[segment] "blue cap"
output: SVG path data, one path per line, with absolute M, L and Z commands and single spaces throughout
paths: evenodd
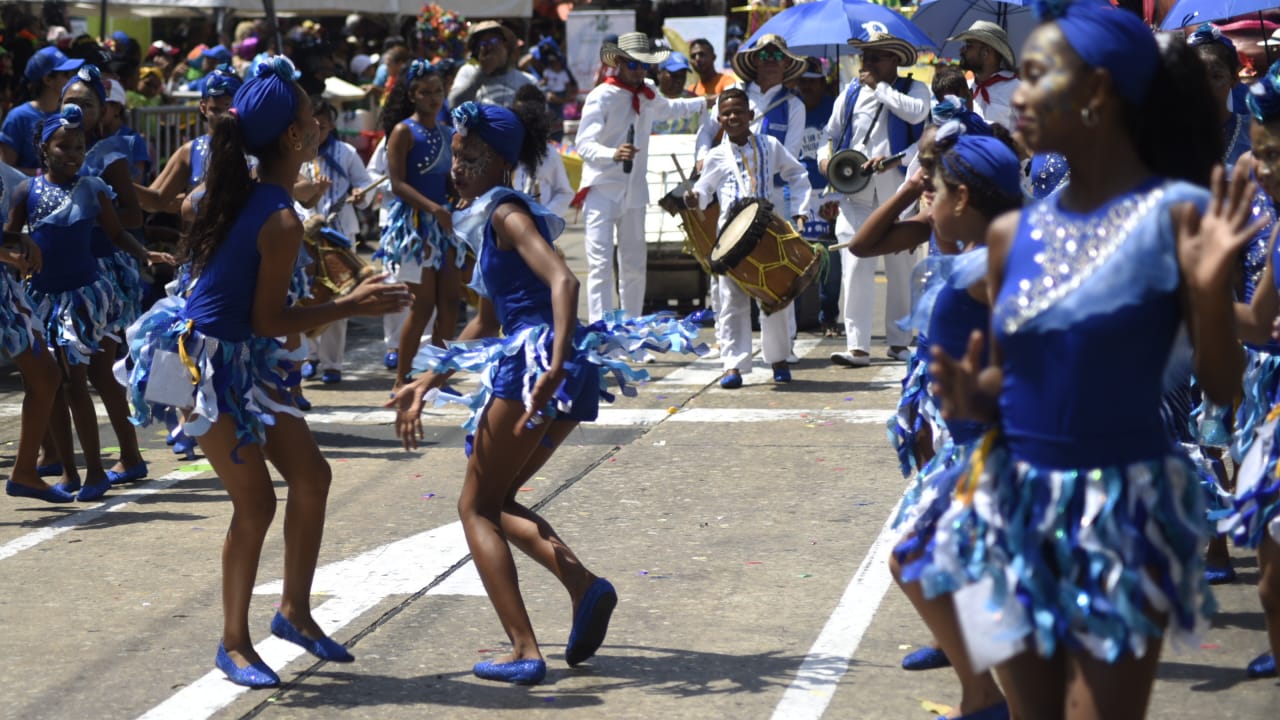
M 223 45 L 220 44 L 202 51 L 202 57 L 211 58 L 216 60 L 220 63 L 227 63 L 231 62 L 232 56 L 230 50 Z
M 118 30 L 112 33 L 112 39 L 119 43 L 127 43 L 130 39 L 127 33 L 121 30 Z
M 57 47 L 50 46 L 41 49 L 29 59 L 24 70 L 24 78 L 30 82 L 35 82 L 54 72 L 75 72 L 84 64 L 84 60 L 70 60 Z
M 666 60 L 659 64 L 659 69 L 670 73 L 690 70 L 690 66 L 685 57 L 679 52 L 672 51 Z

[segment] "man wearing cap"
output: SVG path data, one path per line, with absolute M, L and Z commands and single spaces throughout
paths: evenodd
M 734 69 L 743 82 L 740 86 L 748 95 L 750 107 L 754 114 L 751 126 L 752 134 L 768 134 L 778 139 L 793 157 L 800 158 L 805 122 L 804 102 L 788 90 L 785 85 L 798 79 L 806 70 L 806 59 L 788 51 L 786 40 L 776 34 L 763 35 L 751 48 L 740 50 L 731 61 Z M 722 133 L 716 114 L 712 113 L 699 132 L 696 157 L 701 158 L 718 142 Z M 779 208 L 779 214 L 789 218 L 795 213 Z M 775 184 L 781 185 L 781 178 L 775 178 Z
M 49 114 L 59 110 L 61 91 L 73 72 L 78 70 L 84 61 L 68 59 L 57 47 L 45 47 L 34 54 L 28 61 L 24 70 L 24 78 L 28 84 L 29 94 L 36 99 L 15 107 L 6 115 L 0 129 L 0 160 L 28 175 L 35 175 L 41 166 L 34 140 L 35 128 L 41 125 Z
M 616 72 L 593 89 L 585 100 L 576 141 L 578 151 L 583 160 L 581 188 L 574 202 L 583 208 L 588 266 L 587 293 L 590 322 L 596 321 L 615 308 L 613 266 L 616 239 L 621 305 L 626 314 L 635 318 L 642 314 L 646 275 L 647 255 L 643 226 L 644 209 L 649 201 L 646 173 L 648 141 L 654 122 L 703 113 L 708 103 L 704 98 L 670 99 L 655 92 L 655 85 L 646 78 L 651 67 L 668 59 L 669 49 L 655 47 L 643 32 L 622 33 L 616 43 L 604 43 L 601 48 L 601 62 Z
M 536 78 L 515 68 L 517 40 L 515 34 L 507 27 L 496 21 L 482 21 L 471 28 L 467 40 L 468 48 L 475 63 L 464 66 L 458 72 L 448 96 L 449 107 L 455 108 L 468 101 L 508 106 L 514 101 L 516 91 L 522 86 L 536 83 Z
M 687 76 L 690 69 L 689 64 L 681 53 L 672 51 L 666 60 L 658 65 L 657 76 L 659 93 L 670 99 L 698 97 L 686 89 Z M 694 114 L 653 123 L 652 134 L 691 134 L 697 132 L 702 114 Z
M 689 42 L 688 46 L 695 80 L 690 89 L 695 96 L 717 95 L 725 89 L 737 83 L 736 77 L 731 73 L 723 72 L 717 67 L 715 50 L 710 41 L 704 38 L 698 38 Z
M 1001 124 L 1012 132 L 1013 126 L 1011 99 L 1020 82 L 1015 71 L 1017 64 L 1006 31 L 997 24 L 987 20 L 977 20 L 967 30 L 947 40 L 963 42 L 960 52 L 962 69 L 973 73 L 973 110 L 990 124 Z
M 837 99 L 826 129 L 826 139 L 819 151 L 819 168 L 829 176 L 827 164 L 835 152 L 852 149 L 868 157 L 867 168 L 874 172 L 868 185 L 857 193 L 842 196 L 835 232 L 841 242 L 849 241 L 872 210 L 892 196 L 904 180 L 904 173 L 930 112 L 931 92 L 922 82 L 898 75 L 898 67 L 915 65 L 917 52 L 908 42 L 887 33 L 871 32 L 867 41 L 849 40 L 850 44 L 861 51 L 861 69 Z M 842 309 L 845 319 L 847 351 L 831 354 L 832 362 L 849 368 L 870 365 L 870 340 L 874 300 L 875 258 L 859 259 L 848 253 L 842 255 Z M 910 274 L 915 256 L 906 252 L 883 256 L 887 283 L 885 326 L 890 358 L 902 360 L 909 358 L 910 333 L 900 330 L 895 322 L 908 314 L 910 307 Z M 898 162 L 886 163 L 887 159 L 904 152 L 909 154 Z

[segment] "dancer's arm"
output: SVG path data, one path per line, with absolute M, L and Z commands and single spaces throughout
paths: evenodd
M 861 258 L 876 257 L 912 249 L 928 241 L 932 231 L 930 215 L 927 211 L 921 211 L 908 220 L 897 220 L 903 213 L 921 198 L 925 190 L 923 168 L 910 177 L 888 201 L 882 204 L 871 213 L 856 232 L 849 249 L 852 254 Z

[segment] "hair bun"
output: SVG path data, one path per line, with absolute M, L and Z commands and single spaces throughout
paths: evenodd
M 258 63 L 254 70 L 254 76 L 258 78 L 267 78 L 273 76 L 292 83 L 299 75 L 295 67 L 287 57 L 281 56 L 276 56 Z
M 61 113 L 61 125 L 65 127 L 77 128 L 83 123 L 83 111 L 79 105 L 71 103 L 63 106 Z
M 954 119 L 946 122 L 940 126 L 935 135 L 935 145 L 940 149 L 946 149 L 951 147 L 958 141 L 960 137 L 966 134 L 966 127 L 960 120 Z
M 78 79 L 89 83 L 96 82 L 101 82 L 101 72 L 97 66 L 92 64 L 82 64 L 78 70 L 76 75 Z
M 475 103 L 469 101 L 454 109 L 451 114 L 456 132 L 465 137 L 470 129 L 477 127 L 484 121 L 479 106 Z

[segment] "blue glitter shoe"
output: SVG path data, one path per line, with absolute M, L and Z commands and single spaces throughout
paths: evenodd
M 542 682 L 546 674 L 546 664 L 544 660 L 518 660 L 497 665 L 491 661 L 485 661 L 475 664 L 472 671 L 478 678 L 523 685 L 535 685 Z
M 54 477 L 61 476 L 64 470 L 63 465 L 59 462 L 42 465 L 37 465 L 37 474 L 41 477 Z
M 148 473 L 148 465 L 144 462 L 122 471 L 124 472 L 107 471 L 107 475 L 108 481 L 112 484 L 118 484 L 132 482 L 146 478 Z
M 1236 573 L 1233 567 L 1229 565 L 1225 567 L 1207 567 L 1204 571 L 1204 578 L 1207 584 L 1212 585 L 1230 584 L 1236 581 Z
M 336 384 L 341 382 L 342 378 L 342 374 L 340 370 L 329 369 L 322 372 L 322 383 L 327 384 Z
M 216 667 L 223 672 L 232 683 L 254 689 L 280 686 L 281 681 L 277 674 L 262 662 L 254 663 L 244 668 L 239 668 L 226 652 L 224 647 L 220 642 L 215 661 Z
M 75 500 L 75 496 L 55 486 L 41 490 L 18 484 L 9 479 L 6 484 L 5 491 L 8 496 L 14 497 L 35 499 L 50 503 L 68 503 Z
M 275 636 L 299 646 L 320 659 L 340 663 L 349 663 L 355 660 L 354 656 L 350 654 L 344 646 L 326 636 L 319 640 L 312 640 L 304 635 L 278 611 L 271 624 L 271 632 Z
M 294 404 L 300 411 L 307 412 L 312 409 L 312 404 L 302 396 L 301 394 L 294 396 Z
M 315 361 L 307 360 L 301 365 L 300 372 L 302 379 L 310 380 L 315 377 L 317 370 L 317 365 Z
M 1248 677 L 1253 678 L 1260 678 L 1273 677 L 1277 676 L 1277 666 L 1275 658 L 1270 652 L 1260 655 L 1249 663 L 1246 669 Z
M 565 653 L 566 661 L 572 668 L 594 655 L 604 641 L 612 613 L 617 603 L 616 589 L 605 579 L 597 578 L 582 598 L 577 609 Z
M 724 389 L 737 389 L 743 387 L 743 380 L 740 372 L 727 372 L 722 377 L 719 382 L 720 387 Z
M 937 716 L 938 720 L 1010 720 L 1009 706 L 1004 701 L 998 704 L 975 712 L 950 718 L 944 715 Z
M 387 370 L 395 371 L 398 366 L 398 350 L 388 350 L 384 357 L 384 365 Z
M 99 483 L 87 483 L 82 486 L 76 496 L 76 499 L 81 502 L 89 502 L 97 500 L 105 496 L 107 492 L 111 489 L 112 484 L 110 480 L 104 477 Z
M 932 647 L 924 647 L 910 653 L 903 658 L 901 665 L 904 670 L 915 671 L 929 670 L 948 667 L 952 664 L 944 652 L 940 648 Z
M 773 368 L 773 378 L 776 383 L 790 383 L 792 380 L 792 375 L 789 367 Z
M 179 428 L 174 435 L 174 441 L 171 446 L 174 454 L 187 456 L 187 459 L 194 459 L 194 450 L 196 446 L 196 440 L 188 436 Z

